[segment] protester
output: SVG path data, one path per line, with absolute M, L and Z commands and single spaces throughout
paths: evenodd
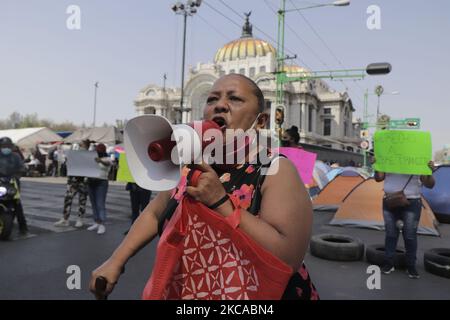
M 12 151 L 19 149 L 13 143 L 9 137 L 2 137 L 0 140 L 0 177 L 9 177 L 14 179 L 17 186 L 18 190 L 17 198 L 15 204 L 15 213 L 19 226 L 19 230 L 21 234 L 25 234 L 28 232 L 28 228 L 26 219 L 24 215 L 22 204 L 20 198 L 20 185 L 19 180 L 22 175 L 26 172 L 26 168 L 22 159 L 17 153 Z
M 282 147 L 286 147 L 301 148 L 299 145 L 300 137 L 298 130 L 299 130 L 297 126 L 291 126 L 291 128 L 285 130 L 282 137 L 281 141 L 281 145 Z
M 113 146 L 111 146 L 107 148 L 107 153 L 108 155 L 111 159 L 111 164 L 108 175 L 108 179 L 113 181 L 117 180 L 116 179 L 118 168 L 118 158 Z
M 46 166 L 45 161 L 46 163 L 46 159 L 45 155 L 42 154 L 39 148 L 39 147 L 38 143 L 35 147 L 35 151 L 33 152 L 34 156 L 39 162 L 39 163 L 36 169 L 41 176 L 44 176 L 46 171 Z
M 126 190 L 129 191 L 131 204 L 132 213 L 131 218 L 131 224 L 133 224 L 140 214 L 145 208 L 148 204 L 151 198 L 152 192 L 151 190 L 147 190 L 142 188 L 135 183 L 128 182 L 126 186 Z M 124 234 L 124 235 L 128 234 L 128 229 Z
M 97 230 L 97 234 L 104 234 L 106 230 L 105 226 L 106 214 L 106 199 L 108 188 L 108 177 L 109 169 L 111 165 L 111 158 L 107 155 L 106 150 L 106 146 L 101 143 L 96 146 L 96 150 L 98 157 L 94 160 L 97 162 L 102 173 L 102 178 L 88 178 L 88 186 L 89 196 L 93 212 L 94 218 L 94 224 L 90 226 L 87 230 L 92 231 Z
M 394 257 L 396 250 L 399 233 L 402 229 L 403 238 L 405 243 L 407 272 L 410 278 L 418 278 L 420 277 L 416 267 L 417 239 L 417 230 L 422 209 L 421 190 L 422 185 L 429 189 L 434 187 L 435 181 L 432 175 L 411 175 L 379 172 L 375 171 L 375 179 L 378 183 L 384 181 L 384 189 L 385 195 L 383 199 L 383 214 L 385 226 L 385 254 L 383 264 L 381 269 L 383 273 L 388 274 L 395 270 L 394 265 Z M 429 160 L 428 165 L 433 172 L 434 169 L 434 162 Z M 396 199 L 394 202 L 394 193 Z M 406 198 L 407 202 L 403 202 Z M 400 196 L 401 200 L 398 200 Z
M 78 214 L 78 218 L 75 224 L 75 228 L 80 228 L 84 226 L 83 219 L 86 208 L 86 203 L 88 191 L 87 182 L 87 177 L 80 177 L 68 176 L 67 183 L 66 192 L 64 200 L 63 218 L 58 221 L 54 224 L 55 226 L 66 227 L 70 225 L 69 218 L 71 213 L 71 209 L 74 197 L 78 194 L 78 201 L 79 207 Z M 90 144 L 89 139 L 82 141 L 79 150 L 87 150 Z
M 41 163 L 40 162 L 35 156 L 33 153 L 29 155 L 29 156 L 24 162 L 27 168 L 27 175 L 30 176 L 35 176 L 39 174 L 39 173 L 38 169 Z
M 52 147 L 49 151 L 47 155 L 47 158 L 50 162 L 48 168 L 47 175 L 50 176 L 57 176 L 58 174 L 58 167 L 57 152 L 56 147 Z
M 202 171 L 196 187 L 191 185 L 189 175 L 181 181 L 177 188 L 171 191 L 159 192 L 138 218 L 121 244 L 107 261 L 92 273 L 90 288 L 93 293 L 102 296 L 111 292 L 116 284 L 126 262 L 141 248 L 156 237 L 158 233 L 163 234 L 168 221 L 183 198 L 194 199 L 215 211 L 218 215 L 237 220 L 237 227 L 274 258 L 276 257 L 292 271 L 290 280 L 285 289 L 283 299 L 314 299 L 318 297 L 302 261 L 309 244 L 312 221 L 312 209 L 309 197 L 292 163 L 285 158 L 277 157 L 269 164 L 250 164 L 248 158 L 246 164 L 236 165 L 215 171 L 207 164 L 195 165 L 194 168 Z M 255 124 L 257 130 L 264 128 L 269 117 L 264 112 L 264 98 L 262 92 L 252 80 L 240 74 L 231 74 L 222 77 L 215 82 L 207 99 L 203 118 L 221 122 L 228 129 L 250 130 Z M 106 291 L 101 293 L 95 292 L 95 280 L 102 275 L 107 281 Z M 273 167 L 274 162 L 278 164 L 278 171 L 271 175 L 265 175 L 261 173 L 264 166 Z M 210 280 L 200 277 L 199 282 L 191 285 L 195 286 Z M 227 291 L 225 280 L 219 291 Z M 215 298 L 208 294 L 203 299 Z

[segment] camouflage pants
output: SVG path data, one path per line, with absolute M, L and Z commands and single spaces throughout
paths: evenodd
M 84 216 L 86 209 L 86 204 L 88 191 L 86 182 L 82 179 L 73 178 L 71 177 L 68 181 L 67 188 L 64 200 L 64 208 L 63 212 L 64 216 L 64 219 L 68 219 L 70 215 L 73 200 L 78 192 L 79 206 L 79 216 L 80 218 Z

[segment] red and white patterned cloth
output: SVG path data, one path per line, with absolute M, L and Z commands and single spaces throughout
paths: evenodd
M 159 242 L 154 270 L 144 290 L 143 299 L 209 299 L 213 300 L 258 299 L 280 299 L 293 272 L 290 267 L 259 245 L 238 228 L 234 229 L 228 224 L 222 216 L 188 197 L 184 197 L 166 228 Z

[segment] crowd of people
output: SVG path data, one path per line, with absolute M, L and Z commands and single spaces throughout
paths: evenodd
M 66 191 L 63 202 L 61 219 L 53 224 L 58 227 L 66 227 L 70 226 L 69 220 L 74 199 L 78 194 L 78 216 L 74 226 L 81 229 L 85 224 L 84 218 L 86 211 L 87 197 L 90 200 L 93 214 L 93 224 L 86 229 L 101 234 L 106 232 L 105 222 L 106 218 L 106 198 L 108 190 L 108 180 L 114 180 L 117 173 L 118 155 L 112 152 L 108 153 L 105 144 L 86 139 L 72 147 L 76 150 L 88 150 L 97 152 L 96 162 L 103 173 L 101 178 L 93 178 L 74 176 L 67 177 Z M 18 146 L 8 137 L 1 137 L 0 142 L 0 177 L 12 177 L 18 189 L 18 196 L 15 202 L 15 214 L 19 227 L 20 234 L 25 235 L 29 232 L 20 197 L 20 178 L 28 175 L 35 170 L 44 173 L 49 176 L 67 176 L 66 157 L 62 151 L 55 147 L 51 148 L 46 156 L 37 145 L 35 149 L 26 159 Z M 145 190 L 133 183 L 127 183 L 126 188 L 130 195 L 131 215 L 132 224 L 139 214 L 148 203 L 151 196 L 151 191 Z M 44 166 L 47 161 L 48 167 Z

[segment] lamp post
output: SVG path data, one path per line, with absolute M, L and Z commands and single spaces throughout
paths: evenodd
M 183 35 L 182 63 L 181 78 L 181 86 L 180 109 L 176 120 L 174 121 L 177 123 L 181 123 L 183 119 L 184 97 L 184 82 L 185 60 L 185 53 L 186 33 L 187 17 L 192 16 L 197 12 L 197 8 L 200 7 L 202 0 L 189 0 L 185 3 L 178 1 L 174 6 L 173 4 L 172 9 L 176 14 L 183 15 L 184 28 Z
M 370 125 L 368 119 L 369 119 L 368 108 L 368 101 L 369 95 L 377 95 L 378 99 L 377 104 L 377 110 L 375 127 L 377 131 L 379 127 L 378 123 L 380 116 L 380 95 L 397 95 L 401 93 L 398 91 L 385 92 L 383 87 L 379 84 L 375 89 L 374 93 L 370 94 L 367 88 L 364 94 L 364 103 L 363 126 L 363 130 L 367 130 L 374 125 Z M 363 150 L 364 156 L 364 167 L 367 167 L 367 150 Z M 383 74 L 378 71 L 374 71 L 370 74 Z M 386 69 L 390 73 L 391 67 L 389 64 L 385 63 L 390 68 Z M 369 68 L 367 68 L 367 72 L 369 73 Z
M 351 2 L 348 0 L 338 0 L 331 3 L 322 4 L 318 4 L 300 8 L 291 9 L 285 10 L 285 4 L 286 0 L 281 0 L 281 5 L 278 11 L 278 28 L 277 51 L 277 55 L 276 90 L 277 94 L 276 99 L 276 106 L 271 108 L 270 123 L 270 130 L 276 130 L 275 113 L 276 107 L 280 106 L 284 105 L 283 77 L 284 75 L 284 61 L 290 57 L 285 57 L 284 50 L 284 40 L 285 18 L 285 13 L 287 12 L 298 11 L 321 7 L 330 6 L 348 6 Z
M 99 82 L 97 82 L 99 81 L 95 82 L 94 87 L 95 87 L 94 92 L 94 107 L 93 122 L 93 126 L 95 129 L 96 123 L 96 112 L 97 96 L 97 91 Z

